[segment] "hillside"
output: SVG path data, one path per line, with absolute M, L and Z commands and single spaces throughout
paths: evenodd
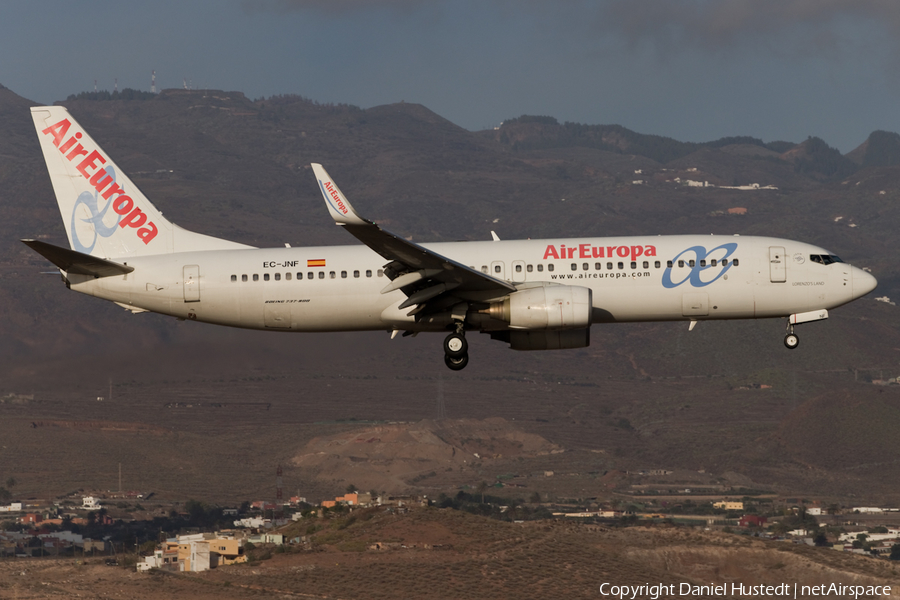
M 203 573 L 135 572 L 108 568 L 89 558 L 84 566 L 69 560 L 4 561 L 0 566 L 0 598 L 66 598 L 119 596 L 137 599 L 234 599 L 255 597 L 304 598 L 433 598 L 464 599 L 597 598 L 603 584 L 622 586 L 662 585 L 675 587 L 676 593 L 656 594 L 646 589 L 636 597 L 677 597 L 682 586 L 732 585 L 804 585 L 900 586 L 900 579 L 889 563 L 851 554 L 743 536 L 666 527 L 614 527 L 542 521 L 520 523 L 502 522 L 447 509 L 423 508 L 392 515 L 378 508 L 364 509 L 336 519 L 306 519 L 287 530 L 287 537 L 302 536 L 306 542 L 276 553 L 253 549 L 251 563 L 219 567 Z
M 0 89 L 0 290 L 6 318 L 0 321 L 0 393 L 35 393 L 35 402 L 25 406 L 0 405 L 3 439 L 14 440 L 0 455 L 27 493 L 61 490 L 85 480 L 101 485 L 123 460 L 142 474 L 141 486 L 182 494 L 241 496 L 270 487 L 275 463 L 288 464 L 313 438 L 359 433 L 349 419 L 415 422 L 436 417 L 439 397 L 451 419 L 503 418 L 518 430 L 565 449 L 584 479 L 552 483 L 568 493 L 605 494 L 607 484 L 589 473 L 644 468 L 703 469 L 724 481 L 751 481 L 761 488 L 884 499 L 899 498 L 891 482 L 900 476 L 900 458 L 883 423 L 893 423 L 898 386 L 873 388 L 871 378 L 900 376 L 900 321 L 897 307 L 868 298 L 835 311 L 827 322 L 802 326 L 803 346 L 792 354 L 782 348 L 783 323 L 776 321 L 703 323 L 694 331 L 673 323 L 594 327 L 589 349 L 550 353 L 515 353 L 480 336 L 469 336 L 473 361 L 464 373 L 445 373 L 437 340 L 430 336 L 390 341 L 383 334 L 287 335 L 220 329 L 149 314 L 134 316 L 113 305 L 68 292 L 42 259 L 16 240 L 30 236 L 64 244 L 64 233 L 27 110 L 32 103 Z M 881 284 L 873 295 L 900 296 L 900 260 L 895 240 L 900 214 L 900 170 L 889 158 L 851 161 L 815 138 L 796 144 L 737 137 L 704 144 L 687 144 L 607 126 L 568 126 L 544 118 L 511 120 L 498 130 L 470 133 L 419 105 L 402 103 L 365 110 L 286 96 L 252 102 L 239 92 L 169 90 L 151 99 L 75 100 L 63 102 L 167 216 L 182 227 L 255 245 L 356 244 L 326 213 L 308 165 L 322 161 L 362 213 L 414 241 L 502 238 L 620 234 L 731 233 L 783 236 L 819 244 L 857 265 L 871 268 Z M 31 428 L 32 421 L 141 422 L 171 432 Z M 347 483 L 305 477 L 298 466 L 295 481 L 327 496 Z M 71 445 L 93 447 L 90 466 L 79 455 L 62 464 L 54 458 Z M 470 484 L 514 470 L 504 462 L 472 474 Z M 115 403 L 98 403 L 111 384 Z M 752 384 L 772 385 L 768 391 L 740 389 Z M 734 206 L 748 209 L 743 216 L 727 213 Z M 229 469 L 242 464 L 237 482 Z M 229 453 L 216 451 L 225 438 Z

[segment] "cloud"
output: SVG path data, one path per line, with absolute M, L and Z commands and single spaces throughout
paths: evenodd
M 285 12 L 309 10 L 329 14 L 344 14 L 369 10 L 378 10 L 385 9 L 407 11 L 416 8 L 425 4 L 425 0 L 244 0 L 243 5 L 249 10 Z
M 842 29 L 847 23 L 864 22 L 877 25 L 893 33 L 900 31 L 900 8 L 895 0 L 610 0 L 601 5 L 595 24 L 605 31 L 621 35 L 631 43 L 650 42 L 660 50 L 671 51 L 682 48 L 723 49 L 753 41 L 786 41 L 799 49 L 808 43 L 812 52 L 833 51 L 848 40 Z

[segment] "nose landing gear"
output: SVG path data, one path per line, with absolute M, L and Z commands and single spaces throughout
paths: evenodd
M 799 337 L 794 333 L 794 329 L 793 324 L 789 324 L 787 333 L 784 339 L 784 344 L 787 348 L 792 350 L 798 347 L 799 343 Z
M 447 336 L 443 343 L 443 347 L 445 354 L 444 360 L 447 367 L 453 370 L 461 370 L 467 366 L 468 362 L 468 345 L 465 338 L 464 322 L 460 321 L 456 321 L 456 331 Z

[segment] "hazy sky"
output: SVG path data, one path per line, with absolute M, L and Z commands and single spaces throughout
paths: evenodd
M 706 141 L 729 135 L 749 135 L 763 139 L 801 141 L 812 134 L 847 153 L 877 128 L 900 132 L 900 3 L 896 0 L 239 0 L 155 0 L 151 2 L 5 0 L 0 6 L 0 83 L 25 97 L 45 104 L 94 87 L 111 90 L 117 76 L 119 88 L 150 89 L 150 71 L 157 70 L 157 88 L 181 87 L 185 78 L 195 87 L 243 91 L 251 98 L 286 93 L 300 94 L 315 100 L 370 106 L 401 101 L 420 103 L 471 131 L 495 126 L 504 119 L 525 114 L 552 115 L 561 121 L 623 125 L 638 132 L 664 135 L 685 141 Z

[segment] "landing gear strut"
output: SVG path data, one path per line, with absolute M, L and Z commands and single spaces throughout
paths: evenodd
M 446 337 L 443 344 L 445 364 L 452 370 L 462 370 L 468 363 L 468 345 L 465 338 L 464 322 L 460 321 L 456 321 L 456 331 Z
M 787 348 L 792 350 L 796 348 L 799 344 L 799 337 L 794 333 L 794 329 L 793 324 L 789 324 L 787 332 L 784 339 L 784 344 Z

